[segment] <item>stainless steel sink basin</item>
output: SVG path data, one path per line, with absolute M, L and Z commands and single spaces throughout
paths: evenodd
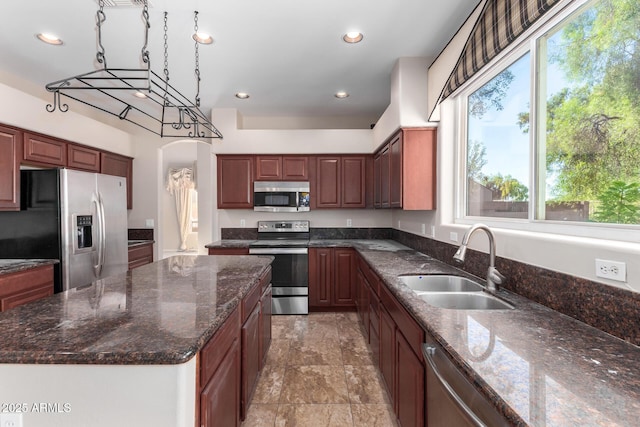
M 411 289 L 418 292 L 479 292 L 483 290 L 483 286 L 476 282 L 463 277 L 447 275 L 407 275 L 398 277 Z
M 466 310 L 487 310 L 514 309 L 514 306 L 505 301 L 484 292 L 418 292 L 418 296 L 429 304 L 440 308 Z

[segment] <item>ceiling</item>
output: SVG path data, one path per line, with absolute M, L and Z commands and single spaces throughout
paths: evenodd
M 199 46 L 202 109 L 206 114 L 213 108 L 236 108 L 244 117 L 341 117 L 365 118 L 367 123 L 375 122 L 389 104 L 391 71 L 398 57 L 424 57 L 434 59 L 475 7 L 479 0 L 217 0 L 150 0 L 150 29 L 148 46 L 153 70 L 161 75 L 164 67 L 163 36 L 163 12 L 168 11 L 168 58 L 170 83 L 190 99 L 194 99 L 196 91 L 194 41 L 190 38 L 194 28 L 193 11 L 199 10 L 198 29 L 213 35 L 214 44 Z M 4 17 L 0 30 L 0 71 L 34 87 L 97 69 L 96 54 L 96 23 L 97 0 L 34 0 L 30 1 L 1 1 L 0 16 Z M 102 28 L 102 40 L 109 68 L 139 68 L 144 33 L 140 7 L 105 7 L 106 20 Z M 34 36 L 39 32 L 54 33 L 65 42 L 60 46 L 45 45 Z M 342 41 L 343 34 L 354 30 L 362 32 L 365 38 L 359 44 L 348 44 Z M 251 98 L 240 100 L 233 95 L 237 92 L 248 92 Z M 350 96 L 341 100 L 333 95 L 338 91 L 347 91 Z

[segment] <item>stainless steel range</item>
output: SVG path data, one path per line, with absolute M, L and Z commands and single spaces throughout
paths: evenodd
M 258 221 L 258 240 L 250 244 L 249 254 L 263 254 L 275 256 L 272 266 L 272 287 L 273 291 L 272 306 L 273 314 L 308 314 L 308 256 L 309 230 L 309 221 L 303 220 L 295 220 L 291 221 Z

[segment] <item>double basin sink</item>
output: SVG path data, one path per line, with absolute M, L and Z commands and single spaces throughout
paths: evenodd
M 463 277 L 447 275 L 407 275 L 405 276 L 399 276 L 400 280 L 417 294 L 418 296 L 429 304 L 440 308 L 466 310 L 489 310 L 514 309 L 513 305 L 497 297 L 486 292 L 481 284 L 469 279 Z

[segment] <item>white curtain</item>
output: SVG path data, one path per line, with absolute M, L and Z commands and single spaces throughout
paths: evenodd
M 174 196 L 178 221 L 180 238 L 180 247 L 179 249 L 183 251 L 187 249 L 187 238 L 191 230 L 191 217 L 192 195 L 191 190 L 196 188 L 194 168 L 169 168 L 167 176 L 166 188 L 169 193 Z

